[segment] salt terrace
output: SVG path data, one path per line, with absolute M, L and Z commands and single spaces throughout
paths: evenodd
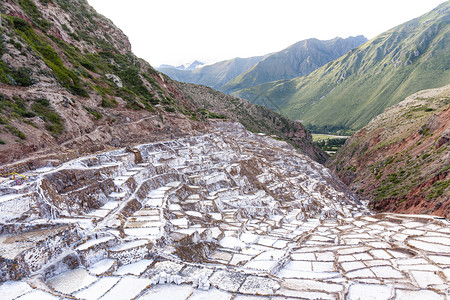
M 214 132 L 206 135 L 187 137 L 84 157 L 61 165 L 30 172 L 28 184 L 16 185 L 8 179 L 0 183 L 0 256 L 0 299 L 216 299 L 449 299 L 450 285 L 450 223 L 442 218 L 419 215 L 375 214 L 348 192 L 327 169 L 299 153 L 286 143 L 245 131 L 239 124 L 218 123 Z

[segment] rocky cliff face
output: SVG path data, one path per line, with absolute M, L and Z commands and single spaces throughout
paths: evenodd
M 450 137 L 450 85 L 442 88 L 422 91 L 409 97 L 398 104 L 388 109 L 351 137 L 328 165 L 340 176 L 343 181 L 351 186 L 353 190 L 368 198 L 373 208 L 382 211 L 436 214 L 450 218 L 450 153 L 449 149 Z
M 0 41 L 0 164 L 21 160 L 26 160 L 18 166 L 3 168 L 3 171 L 21 170 L 59 162 L 87 153 L 107 148 L 139 143 L 185 135 L 208 129 L 208 116 L 221 117 L 216 114 L 205 116 L 201 108 L 185 96 L 185 91 L 168 77 L 157 72 L 146 62 L 133 55 L 127 37 L 108 20 L 94 11 L 85 0 L 67 1 L 8 0 L 1 3 L 2 21 L 2 33 Z

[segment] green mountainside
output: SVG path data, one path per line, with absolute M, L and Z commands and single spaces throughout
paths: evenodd
M 360 36 L 343 39 L 340 38 L 324 41 L 312 39 L 301 41 L 281 51 L 263 56 L 259 56 L 247 58 L 236 58 L 229 60 L 223 61 L 192 70 L 181 70 L 174 67 L 161 67 L 157 69 L 172 78 L 179 81 L 204 85 L 208 86 L 228 94 L 263 83 L 284 79 L 290 79 L 308 74 L 327 63 L 339 57 L 358 46 L 367 41 L 366 37 Z
M 428 13 L 394 28 L 384 33 L 306 76 L 290 80 L 267 83 L 237 92 L 235 95 L 249 100 L 254 103 L 267 106 L 293 119 L 302 119 L 312 130 L 334 132 L 340 129 L 359 129 L 386 108 L 399 102 L 407 96 L 424 89 L 443 86 L 450 83 L 450 1 L 447 1 Z
M 355 37 L 350 37 L 345 39 L 337 37 L 331 40 L 327 40 L 309 39 L 301 41 L 283 50 L 268 56 L 246 72 L 233 79 L 220 89 L 227 93 L 235 92 L 241 89 L 252 87 L 263 83 L 286 79 L 290 79 L 307 75 L 329 62 L 340 57 L 349 51 L 359 46 L 368 40 L 362 35 Z
M 178 70 L 174 68 L 158 68 L 159 71 L 176 80 L 185 82 L 205 85 L 220 90 L 222 86 L 235 77 L 241 74 L 263 59 L 265 56 L 256 56 L 258 57 L 242 58 L 236 58 L 216 63 L 192 70 Z

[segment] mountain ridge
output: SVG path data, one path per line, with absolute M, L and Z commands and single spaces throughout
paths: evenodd
M 366 37 L 361 36 L 349 37 L 344 39 L 339 37 L 329 40 L 319 40 L 314 38 L 300 41 L 280 51 L 260 56 L 245 58 L 234 58 L 209 65 L 193 70 L 186 70 L 175 67 L 161 67 L 157 69 L 172 78 L 179 81 L 204 85 L 208 86 L 228 94 L 244 88 L 250 87 L 261 83 L 283 79 L 289 79 L 303 75 L 308 74 L 328 62 L 339 57 L 357 46 L 367 41 Z
M 338 37 L 330 40 L 320 40 L 313 38 L 300 41 L 278 52 L 269 55 L 246 72 L 236 77 L 221 88 L 226 93 L 232 93 L 242 89 L 247 88 L 267 82 L 292 79 L 301 76 L 307 75 L 320 67 L 333 60 L 340 57 L 346 53 L 367 41 L 364 36 L 360 35 L 355 37 L 342 38 Z
M 193 70 L 197 68 L 199 68 L 205 65 L 204 63 L 197 60 L 195 60 L 195 61 L 177 66 L 167 65 L 169 64 L 164 64 L 160 65 L 157 69 L 168 69 L 185 70 Z
M 409 95 L 420 90 L 442 86 L 450 83 L 450 52 L 448 48 L 450 41 L 449 25 L 450 13 L 450 2 L 447 1 L 431 11 L 419 17 L 391 29 L 306 76 L 286 81 L 273 82 L 240 91 L 234 95 L 259 103 L 258 96 L 263 95 L 270 100 L 266 104 L 275 103 L 276 107 L 270 107 L 294 119 L 302 119 L 312 129 L 324 128 L 333 131 L 341 129 L 359 129 L 390 105 L 397 103 Z
M 233 78 L 245 72 L 255 64 L 264 58 L 264 56 L 254 56 L 256 57 L 242 58 L 235 58 L 228 60 L 222 61 L 193 70 L 179 70 L 171 68 L 158 68 L 159 71 L 178 81 L 199 84 L 209 86 L 215 89 L 220 90 L 221 87 Z

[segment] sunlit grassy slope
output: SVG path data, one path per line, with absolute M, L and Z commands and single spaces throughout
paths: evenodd
M 429 88 L 439 87 L 450 83 L 450 1 L 447 1 L 425 15 L 398 26 L 380 35 L 336 60 L 327 64 L 309 75 L 286 81 L 280 81 L 263 84 L 249 89 L 238 91 L 235 95 L 245 98 L 257 104 L 264 105 L 276 110 L 293 119 L 301 119 L 311 128 L 328 128 L 331 132 L 340 129 L 358 129 L 365 125 L 375 116 L 383 112 L 385 108 L 397 103 L 412 93 Z

